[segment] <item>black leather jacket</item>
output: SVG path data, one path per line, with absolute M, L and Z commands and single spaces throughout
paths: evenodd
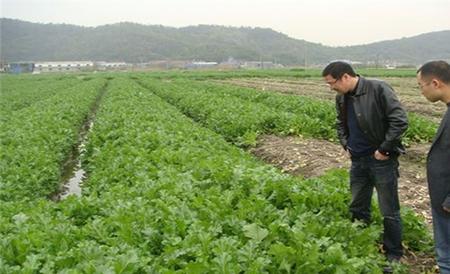
M 400 153 L 404 153 L 404 148 L 401 142 L 401 138 L 408 126 L 407 116 L 392 88 L 385 82 L 378 80 L 369 80 L 359 76 L 358 86 L 354 96 L 353 104 L 357 120 L 360 128 L 367 138 L 367 140 L 381 152 Z M 348 130 L 347 121 L 346 95 L 339 94 L 336 96 L 337 126 L 338 136 L 343 147 L 347 149 Z
M 450 104 L 437 132 L 427 157 L 427 176 L 431 203 L 432 207 L 440 214 L 447 217 L 450 217 L 450 213 L 443 210 L 442 206 L 450 207 Z

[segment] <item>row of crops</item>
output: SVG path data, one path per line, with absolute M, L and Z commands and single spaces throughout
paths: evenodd
M 62 79 L 49 84 L 47 93 L 39 101 L 32 91 L 32 85 L 24 82 L 37 80 L 27 77 L 21 83 L 8 79 L 2 83 L 2 104 L 8 105 L 23 102 L 8 111 L 6 119 L 1 119 L 0 216 L 0 273 L 254 273 L 380 273 L 384 260 L 377 247 L 381 234 L 381 217 L 375 213 L 373 225 L 365 228 L 350 221 L 347 211 L 348 198 L 346 171 L 333 171 L 322 177 L 306 180 L 286 175 L 254 158 L 226 140 L 245 145 L 251 144 L 259 133 L 298 134 L 333 139 L 334 116 L 328 106 L 314 100 L 261 93 L 251 90 L 240 92 L 236 89 L 188 80 L 177 80 L 169 83 L 152 78 L 123 75 L 106 78 L 100 75 L 89 79 Z M 77 132 L 102 93 L 102 100 L 96 114 L 94 126 L 88 135 L 86 149 L 82 162 L 88 177 L 83 183 L 83 196 L 69 198 L 60 202 L 48 201 L 48 196 L 59 189 L 62 164 L 68 152 L 77 142 Z M 430 238 L 422 223 L 408 210 L 404 210 L 405 245 L 421 252 L 430 248 Z
M 71 87 L 72 81 L 64 81 L 60 84 L 50 85 L 49 90 L 44 92 L 47 98 L 39 100 L 34 100 L 35 94 L 28 95 L 25 91 L 15 102 L 31 102 L 21 108 L 4 114 L 2 121 L 0 134 L 1 150 L 1 178 L 0 199 L 5 200 L 16 200 L 16 199 L 45 197 L 58 190 L 61 173 L 61 164 L 68 155 L 77 139 L 80 127 L 97 95 L 99 90 L 105 83 L 105 79 L 96 79 L 91 81 L 79 83 Z M 32 86 L 24 90 L 29 91 L 33 90 Z M 56 88 L 50 91 L 51 87 Z M 41 88 L 35 91 L 40 92 Z
M 254 143 L 256 136 L 261 133 L 268 133 L 302 135 L 336 141 L 337 137 L 335 127 L 336 114 L 334 104 L 328 101 L 313 99 L 308 97 L 295 95 L 282 95 L 268 91 L 260 91 L 253 89 L 185 80 L 177 80 L 161 82 L 150 79 L 142 79 L 138 81 L 153 92 L 179 108 L 183 113 L 213 130 L 221 134 L 228 140 L 237 143 L 246 145 Z M 424 118 L 413 113 L 409 113 L 409 127 L 404 137 L 406 144 L 431 141 L 437 128 L 436 124 L 429 121 Z
M 305 70 L 306 69 L 297 69 L 280 69 L 236 70 L 228 70 L 220 71 L 216 70 L 208 71 L 197 71 L 193 70 L 175 71 L 169 71 L 153 72 L 151 77 L 162 79 L 174 79 L 185 78 L 197 80 L 223 79 L 236 78 L 288 78 L 292 79 L 310 77 L 321 77 L 321 69 L 314 68 Z M 370 77 L 416 77 L 416 69 L 398 69 L 394 70 L 367 68 L 358 68 L 358 73 Z

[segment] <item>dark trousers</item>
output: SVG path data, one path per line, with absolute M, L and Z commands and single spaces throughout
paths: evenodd
M 352 163 L 350 173 L 350 183 L 352 198 L 350 206 L 350 210 L 353 219 L 360 220 L 369 224 L 371 217 L 371 202 L 374 186 L 377 192 L 379 206 L 383 217 L 384 227 L 383 242 L 388 258 L 398 258 L 403 255 L 402 242 L 402 227 L 398 194 L 398 187 L 397 180 L 399 175 L 398 170 L 398 160 L 396 156 L 391 156 L 388 160 L 382 161 L 376 160 L 372 155 L 361 157 L 352 157 Z
M 436 210 L 437 209 L 432 208 L 433 228 L 437 261 L 441 274 L 450 274 L 450 217 L 442 214 Z

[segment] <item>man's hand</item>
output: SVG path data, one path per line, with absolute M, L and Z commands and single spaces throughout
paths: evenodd
M 344 150 L 346 155 L 348 159 L 351 159 L 351 155 L 350 151 L 347 146 L 344 146 Z
M 448 194 L 445 199 L 443 203 L 440 205 L 442 205 L 442 209 L 446 212 L 450 213 L 450 194 Z
M 384 161 L 384 160 L 388 160 L 389 158 L 389 156 L 384 155 L 377 150 L 376 150 L 374 154 L 374 158 L 377 160 Z
M 350 159 L 351 159 L 351 154 L 349 150 L 345 150 L 347 158 Z

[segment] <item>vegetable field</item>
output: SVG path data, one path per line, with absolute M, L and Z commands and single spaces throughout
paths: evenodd
M 379 247 L 382 237 L 382 220 L 374 203 L 374 222 L 368 227 L 352 222 L 346 208 L 350 199 L 347 170 L 330 169 L 325 175 L 306 179 L 301 176 L 292 176 L 252 155 L 248 149 L 257 145 L 260 135 L 299 136 L 336 142 L 334 104 L 327 99 L 295 94 L 278 93 L 254 87 L 243 87 L 230 82 L 244 77 L 295 80 L 301 77 L 316 76 L 317 72 L 259 72 L 245 72 L 131 73 L 109 74 L 1 76 L 0 108 L 0 273 L 381 273 L 386 262 Z M 64 188 L 63 174 L 70 152 L 80 146 L 79 134 L 89 117 L 93 117 L 81 156 L 81 166 L 87 174 L 81 183 L 82 195 L 60 200 L 51 199 Z M 403 206 L 404 245 L 410 253 L 431 256 L 431 237 L 423 219 Z M 405 136 L 406 144 L 430 142 L 437 124 L 424 114 L 409 111 L 410 127 Z M 408 273 L 408 265 L 396 265 L 396 273 Z

